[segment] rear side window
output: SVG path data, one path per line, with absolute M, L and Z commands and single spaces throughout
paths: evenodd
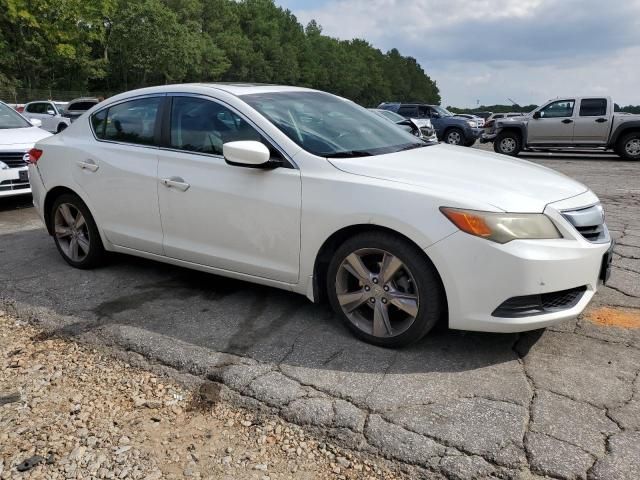
M 418 115 L 418 110 L 417 106 L 400 106 L 398 110 L 399 114 L 406 117 L 410 116 L 417 117 Z
M 26 109 L 25 110 L 30 113 L 35 113 L 37 114 L 46 113 L 46 104 L 44 103 L 35 103 L 28 105 Z
M 145 145 L 153 145 L 157 114 L 162 101 L 162 97 L 156 97 L 129 101 L 118 104 L 94 114 L 91 119 L 92 124 L 97 137 L 106 140 Z
M 68 111 L 85 111 L 91 109 L 93 106 L 97 104 L 97 102 L 87 101 L 81 101 L 83 102 L 78 102 L 68 105 L 67 110 Z
M 579 115 L 584 117 L 595 116 L 602 116 L 606 115 L 607 109 L 607 99 L 583 99 L 581 102 Z

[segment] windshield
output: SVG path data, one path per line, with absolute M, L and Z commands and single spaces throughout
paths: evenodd
M 388 121 L 350 101 L 322 92 L 295 92 L 284 92 L 251 94 L 240 96 L 243 100 L 263 115 L 293 141 L 307 151 L 315 155 L 325 157 L 355 157 L 377 155 L 426 146 L 427 144 L 410 133 L 390 125 Z
M 5 129 L 22 128 L 31 127 L 32 125 L 19 114 L 14 110 L 10 107 L 0 102 L 0 129 Z
M 433 109 L 440 114 L 441 118 L 442 117 L 454 116 L 455 115 L 444 108 L 439 106 L 432 106 Z

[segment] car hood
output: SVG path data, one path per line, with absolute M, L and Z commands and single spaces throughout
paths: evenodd
M 476 149 L 439 144 L 437 145 L 384 155 L 354 158 L 333 158 L 329 161 L 337 168 L 348 173 L 397 182 L 424 188 L 430 194 L 439 197 L 450 206 L 461 206 L 480 209 L 489 207 L 510 212 L 542 212 L 547 204 L 575 196 L 589 190 L 583 184 L 555 171 L 530 162 Z
M 36 142 L 51 135 L 49 132 L 37 127 L 26 127 L 24 128 L 0 129 L 0 147 L 5 149 L 9 146 L 14 146 L 17 148 L 21 148 L 26 144 L 28 149 Z

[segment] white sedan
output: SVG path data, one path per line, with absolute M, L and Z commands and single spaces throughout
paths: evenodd
M 310 89 L 239 84 L 191 84 L 148 88 L 117 95 L 93 108 L 63 132 L 38 143 L 30 156 L 34 202 L 64 261 L 77 268 L 98 266 L 106 251 L 121 252 L 297 292 L 317 301 L 327 298 L 347 326 L 362 339 L 383 346 L 401 346 L 420 339 L 442 318 L 454 329 L 509 332 L 540 328 L 580 315 L 608 273 L 611 242 L 598 198 L 587 187 L 548 168 L 491 153 L 440 144 L 428 144 L 346 99 Z
M 0 198 L 31 193 L 31 188 L 29 182 L 26 155 L 36 142 L 51 135 L 39 127 L 42 123 L 38 120 L 29 121 L 12 108 L 0 101 Z

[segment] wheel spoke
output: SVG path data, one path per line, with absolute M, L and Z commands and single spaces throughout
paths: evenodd
M 79 247 L 77 238 L 72 238 L 69 244 L 69 253 L 71 260 L 76 261 L 80 260 L 79 259 L 79 253 L 78 249 Z
M 382 265 L 380 271 L 381 284 L 385 284 L 392 280 L 395 275 L 398 271 L 404 264 L 395 256 L 385 252 L 383 259 Z
M 79 247 L 86 256 L 89 252 L 89 250 L 90 244 L 88 240 L 85 236 L 81 234 L 82 235 L 78 235 L 77 239 L 77 243 Z
M 367 294 L 363 289 L 358 291 L 338 294 L 338 300 L 340 304 L 345 312 L 350 313 L 354 310 L 360 306 L 365 302 L 367 298 Z
M 85 225 L 85 221 L 84 217 L 80 211 L 78 210 L 75 220 L 75 228 L 78 230 Z
M 362 262 L 361 258 L 355 253 L 351 253 L 350 255 L 346 257 L 344 265 L 345 270 L 346 270 L 363 283 L 365 283 L 369 281 L 371 277 L 371 273 Z
M 71 228 L 60 225 L 56 225 L 55 228 L 55 233 L 56 237 L 60 238 L 64 238 L 68 237 L 72 234 Z
M 377 302 L 374 308 L 373 329 L 373 335 L 377 337 L 392 336 L 392 330 L 389 318 L 387 306 L 381 302 Z
M 75 220 L 71 212 L 68 204 L 61 204 L 59 208 L 59 210 L 63 218 L 67 225 L 67 226 L 72 227 L 75 225 Z
M 390 303 L 411 316 L 415 318 L 418 312 L 418 296 L 411 294 L 406 294 L 399 292 L 394 292 L 390 295 L 391 297 Z

